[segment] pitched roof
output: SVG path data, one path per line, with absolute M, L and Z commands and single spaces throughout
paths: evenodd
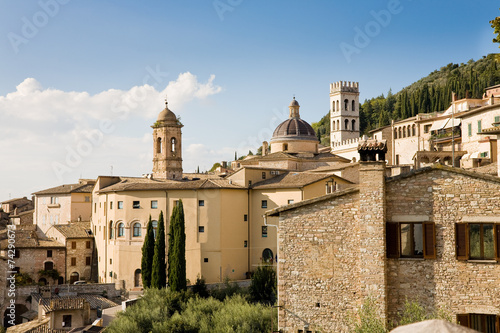
M 330 173 L 320 173 L 298 172 L 289 172 L 287 173 L 281 174 L 271 178 L 258 182 L 250 187 L 254 189 L 279 188 L 293 188 L 302 187 L 316 182 L 324 179 L 331 178 L 344 179 Z M 344 181 L 349 182 L 348 179 Z
M 225 179 L 215 179 L 217 178 L 194 180 L 180 180 L 178 181 L 172 180 L 140 178 L 124 177 L 120 177 L 120 181 L 112 185 L 105 187 L 98 192 L 101 193 L 123 191 L 157 190 L 159 190 L 198 189 L 244 189 L 244 187 L 234 184 Z
M 24 198 L 17 198 L 11 199 L 4 201 L 3 200 L 0 204 L 5 204 L 14 202 L 18 201 L 27 202 L 31 202 L 31 200 L 26 198 L 27 197 L 22 197 Z
M 56 248 L 65 247 L 63 244 L 53 239 L 42 236 L 37 235 L 36 231 L 30 230 L 18 229 L 14 230 L 15 240 L 15 244 L 16 248 Z M 8 239 L 0 240 L 0 249 L 4 249 L 8 247 Z
M 64 237 L 69 238 L 88 238 L 93 237 L 91 233 L 90 222 L 76 222 L 63 225 L 54 225 L 54 228 L 60 232 Z
M 41 304 L 45 311 L 48 312 L 52 311 L 56 309 L 63 309 L 62 307 L 80 306 L 82 302 L 88 302 L 92 310 L 99 308 L 104 309 L 117 306 L 118 304 L 100 295 L 88 294 L 81 294 L 76 297 L 62 297 L 54 293 L 50 298 L 43 298 L 40 293 L 32 293 L 31 296 L 35 302 Z M 53 305 L 57 306 L 55 309 Z
M 35 192 L 32 194 L 38 195 L 59 194 L 82 193 L 91 193 L 93 189 L 94 185 L 95 184 L 64 184 L 59 186 Z

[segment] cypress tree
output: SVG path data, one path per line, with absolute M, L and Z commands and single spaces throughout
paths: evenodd
M 155 243 L 152 270 L 151 287 L 161 289 L 166 287 L 166 273 L 165 250 L 165 227 L 164 223 L 163 212 L 161 211 L 160 213 L 158 225 L 157 235 Z
M 183 205 L 182 200 L 179 200 L 178 206 L 174 207 L 170 221 L 169 236 L 168 270 L 168 282 L 170 290 L 177 291 L 186 290 L 186 270 L 185 247 L 185 227 Z
M 155 242 L 154 237 L 154 233 L 150 214 L 149 219 L 145 240 L 143 244 L 142 250 L 141 271 L 142 279 L 144 288 L 148 288 L 151 287 L 151 280 L 152 268 L 154 253 Z

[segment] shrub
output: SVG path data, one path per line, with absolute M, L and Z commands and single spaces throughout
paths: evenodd
M 261 303 L 267 305 L 274 305 L 277 299 L 276 286 L 277 284 L 276 273 L 273 267 L 268 265 L 260 265 L 257 269 L 252 276 L 252 281 L 250 287 L 250 296 L 252 301 Z

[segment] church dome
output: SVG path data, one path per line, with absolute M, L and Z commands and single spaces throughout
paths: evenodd
M 271 140 L 286 139 L 312 140 L 317 140 L 317 138 L 314 130 L 309 123 L 299 118 L 289 118 L 276 127 Z
M 176 124 L 177 122 L 177 118 L 175 114 L 168 108 L 168 102 L 166 102 L 166 104 L 165 109 L 160 112 L 157 121 L 160 122 L 165 123 Z
M 294 96 L 293 99 L 291 103 L 290 102 L 290 106 L 300 106 L 298 102 L 295 98 Z

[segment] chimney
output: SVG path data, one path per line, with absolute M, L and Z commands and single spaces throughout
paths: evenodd
M 384 322 L 387 318 L 387 312 L 386 265 L 386 236 L 385 232 L 386 214 L 385 183 L 385 173 L 386 169 L 385 154 L 387 150 L 386 141 L 366 140 L 358 143 L 358 151 L 360 155 L 359 172 L 359 221 L 360 257 L 358 269 L 360 280 L 362 298 L 373 297 L 376 301 L 377 312 L 381 315 Z

